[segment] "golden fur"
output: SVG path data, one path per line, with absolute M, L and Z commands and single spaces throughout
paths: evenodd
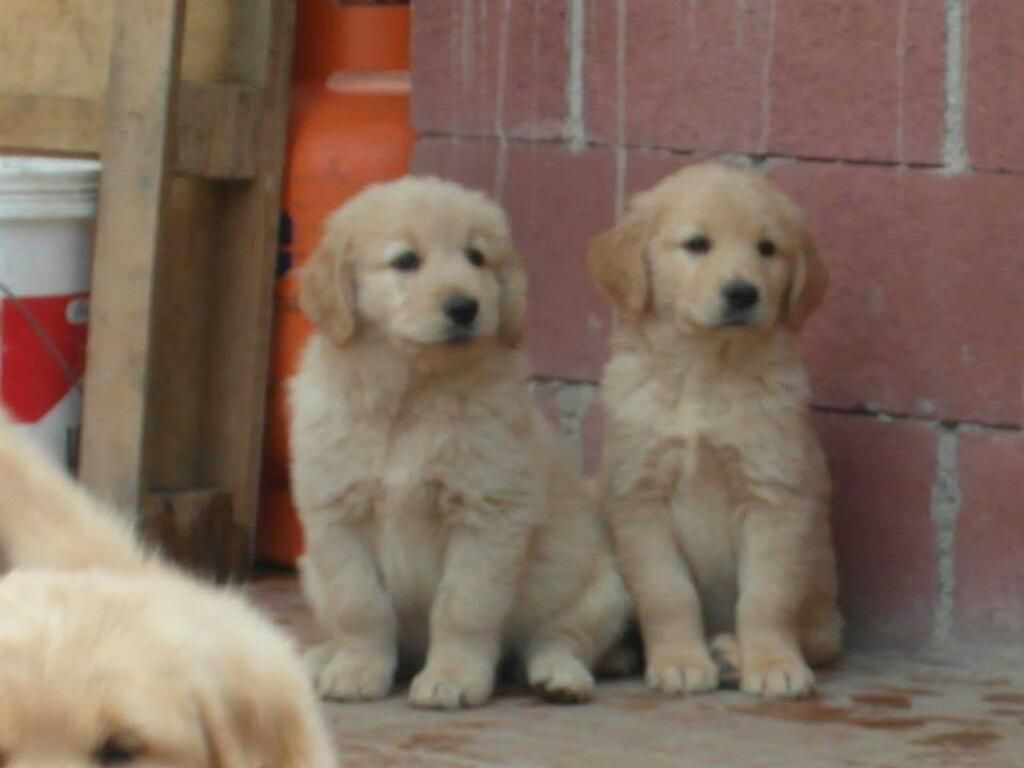
M 687 167 L 634 198 L 618 226 L 593 240 L 589 254 L 592 274 L 620 312 L 602 385 L 607 421 L 603 471 L 608 511 L 623 572 L 636 600 L 647 654 L 647 683 L 668 693 L 716 689 L 720 675 L 706 639 L 722 633 L 714 645 L 738 670 L 743 690 L 771 696 L 805 695 L 813 685 L 810 665 L 828 661 L 840 651 L 841 622 L 836 606 L 836 579 L 829 521 L 830 485 L 825 462 L 810 419 L 807 378 L 797 350 L 795 332 L 822 300 L 827 282 L 825 270 L 798 208 L 764 177 L 752 171 L 712 163 Z M 724 290 L 739 280 L 757 289 L 759 302 L 740 312 L 727 303 Z
M 111 511 L 105 510 L 30 445 L 0 415 L 0 550 L 9 572 L 0 579 L 0 765 L 17 768 L 58 765 L 70 768 L 114 764 L 187 768 L 333 768 L 336 763 L 303 669 L 288 641 L 237 596 L 192 579 L 142 551 L 130 530 Z
M 318 689 L 327 697 L 346 700 L 381 698 L 391 690 L 399 655 L 426 664 L 412 682 L 409 701 L 419 707 L 450 708 L 482 704 L 491 696 L 499 655 L 509 649 L 524 659 L 529 682 L 547 697 L 574 700 L 589 698 L 593 685 L 591 665 L 617 639 L 629 602 L 592 502 L 570 457 L 561 449 L 529 397 L 517 344 L 525 311 L 525 278 L 501 210 L 483 196 L 442 180 L 412 177 L 369 188 L 332 215 L 321 246 L 304 271 L 300 301 L 318 328 L 291 386 L 293 487 L 308 545 L 301 567 L 306 593 L 331 640 L 309 656 Z M 443 307 L 454 296 L 475 298 L 480 309 L 471 329 L 454 328 Z M 412 252 L 422 265 L 403 271 L 394 266 Z

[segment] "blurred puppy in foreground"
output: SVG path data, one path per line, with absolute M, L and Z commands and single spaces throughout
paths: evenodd
M 636 599 L 646 652 L 648 685 L 668 693 L 710 690 L 719 685 L 719 665 L 738 677 L 744 691 L 771 696 L 798 696 L 810 692 L 814 678 L 809 666 L 827 662 L 840 652 L 842 623 L 836 605 L 836 577 L 829 521 L 830 481 L 808 408 L 809 387 L 794 335 L 824 297 L 827 275 L 798 207 L 759 173 L 723 165 L 704 164 L 685 168 L 634 198 L 621 222 L 590 245 L 592 275 L 619 311 L 602 385 L 607 422 L 603 472 L 608 510 L 623 571 Z M 717 637 L 712 645 L 720 657 L 717 665 L 707 639 Z
M 306 592 L 331 640 L 310 656 L 318 690 L 327 697 L 348 700 L 380 698 L 391 690 L 400 655 L 423 668 L 411 683 L 410 702 L 418 707 L 451 708 L 483 704 L 491 695 L 498 661 L 506 650 L 523 660 L 529 682 L 546 698 L 573 701 L 589 699 L 594 683 L 591 668 L 620 635 L 629 603 L 593 502 L 571 457 L 561 447 L 530 398 L 518 345 L 525 314 L 525 274 L 511 243 L 503 211 L 482 195 L 437 179 L 409 178 L 369 188 L 333 214 L 320 247 L 305 270 L 299 300 L 317 328 L 291 386 L 293 487 L 305 533 L 307 554 L 301 565 Z
M 15 431 L 0 413 L 0 552 L 6 573 L 0 580 L 0 767 L 25 768 L 125 765 L 177 768 L 333 768 L 336 764 L 311 688 L 290 643 L 239 596 L 201 583 L 142 551 L 133 534 L 113 511 L 103 508 Z

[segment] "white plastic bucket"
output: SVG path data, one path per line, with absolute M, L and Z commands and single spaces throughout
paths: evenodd
M 31 157 L 0 157 L 0 398 L 13 419 L 57 461 L 67 467 L 72 457 L 71 450 L 81 422 L 81 380 L 84 370 L 90 273 L 101 163 L 90 160 Z

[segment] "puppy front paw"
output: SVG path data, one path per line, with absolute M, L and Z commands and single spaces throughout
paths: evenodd
M 311 649 L 304 658 L 311 673 L 315 689 L 322 698 L 340 701 L 363 701 L 379 699 L 387 696 L 392 687 L 395 673 L 396 661 L 392 654 L 352 650 L 332 644 L 328 644 Z
M 569 653 L 542 655 L 530 660 L 527 672 L 529 685 L 544 699 L 552 702 L 569 704 L 586 702 L 592 698 L 595 684 L 593 674 L 582 662 Z
M 667 694 L 675 695 L 711 691 L 719 687 L 719 671 L 715 662 L 704 647 L 685 651 L 652 652 L 647 667 L 645 676 L 647 685 L 654 690 Z
M 471 663 L 459 664 L 428 664 L 412 681 L 409 696 L 409 704 L 418 708 L 451 710 L 483 705 L 490 697 L 494 686 L 494 670 L 485 665 Z
M 799 655 L 771 656 L 760 656 L 747 654 L 742 661 L 741 689 L 745 692 L 771 698 L 796 698 L 807 696 L 813 689 L 815 677 L 812 671 Z

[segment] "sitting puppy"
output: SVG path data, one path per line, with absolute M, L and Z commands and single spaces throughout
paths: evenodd
M 648 685 L 668 693 L 714 689 L 720 675 L 705 638 L 726 632 L 715 644 L 739 673 L 744 691 L 771 696 L 800 696 L 812 689 L 813 675 L 807 664 L 825 663 L 840 652 L 841 621 L 836 605 L 836 579 L 829 521 L 830 482 L 808 409 L 809 387 L 793 335 L 822 300 L 828 278 L 797 207 L 760 174 L 724 165 L 704 164 L 686 168 L 634 198 L 618 226 L 591 242 L 591 273 L 619 310 L 602 387 L 607 419 L 604 464 L 607 507 L 623 572 L 636 600 L 646 651 Z
M 130 531 L 30 445 L 0 415 L 0 550 L 7 572 L 0 580 L 0 766 L 15 768 L 129 765 L 180 768 L 333 768 L 336 763 L 308 681 L 290 643 L 237 596 L 204 584 L 143 553 Z
M 419 707 L 450 708 L 479 705 L 491 697 L 498 660 L 505 648 L 523 657 L 529 682 L 548 698 L 576 701 L 589 698 L 594 683 L 590 667 L 621 633 L 628 600 L 595 508 L 570 457 L 562 451 L 528 395 L 518 345 L 524 317 L 525 277 L 501 210 L 482 195 L 438 179 L 411 177 L 367 189 L 336 212 L 302 277 L 299 302 L 317 327 L 291 386 L 293 487 L 307 542 L 301 569 L 308 598 L 332 640 L 311 654 L 317 688 L 327 697 L 345 700 L 380 698 L 391 690 L 399 657 L 427 664 L 411 683 L 410 702 Z

